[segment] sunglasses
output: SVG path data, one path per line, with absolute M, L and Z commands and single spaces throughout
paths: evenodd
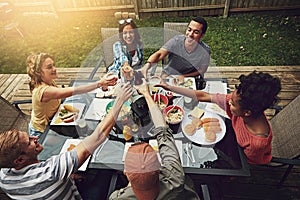
M 131 23 L 133 20 L 130 18 L 126 19 L 119 20 L 119 24 L 122 25 L 125 23 Z

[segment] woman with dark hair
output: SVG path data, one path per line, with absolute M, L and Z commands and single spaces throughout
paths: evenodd
M 142 67 L 143 59 L 143 44 L 140 37 L 137 27 L 133 20 L 130 18 L 128 19 L 123 19 L 119 21 L 119 41 L 115 42 L 113 46 L 114 60 L 113 65 L 108 68 L 108 72 L 114 71 L 118 71 L 119 74 L 120 72 L 121 67 L 129 66 L 134 69 L 138 69 Z
M 232 94 L 210 94 L 199 90 L 195 91 L 190 89 L 171 86 L 164 84 L 160 84 L 156 85 L 164 88 L 198 100 L 202 102 L 214 102 L 224 109 L 232 121 L 232 126 L 233 126 L 238 144 L 244 149 L 244 152 L 250 164 L 265 164 L 271 161 L 272 157 L 271 151 L 272 131 L 270 124 L 264 112 L 266 109 L 275 104 L 278 98 L 277 96 L 281 89 L 281 84 L 279 79 L 274 77 L 267 73 L 253 71 L 253 72 L 248 75 L 242 75 L 239 77 L 240 83 L 236 87 Z
M 116 84 L 117 79 L 113 77 L 111 78 L 106 78 L 109 76 L 106 76 L 99 81 L 91 84 L 75 87 L 71 87 L 61 88 L 57 86 L 55 80 L 58 76 L 53 56 L 46 53 L 41 53 L 37 54 L 33 54 L 27 57 L 26 61 L 27 69 L 28 74 L 31 79 L 29 83 L 31 94 L 32 92 L 32 109 L 31 120 L 29 126 L 29 132 L 30 136 L 41 136 L 49 122 L 57 111 L 61 103 L 61 99 L 69 97 L 73 95 L 86 93 L 100 87 L 112 86 Z

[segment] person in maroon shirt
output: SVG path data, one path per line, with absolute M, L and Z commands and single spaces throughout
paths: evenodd
M 198 100 L 202 102 L 213 102 L 217 104 L 226 111 L 228 116 L 231 118 L 233 127 L 235 132 L 238 144 L 242 147 L 247 158 L 249 164 L 264 164 L 269 163 L 272 157 L 271 150 L 272 130 L 264 111 L 276 103 L 278 99 L 277 96 L 281 89 L 281 84 L 279 79 L 267 73 L 253 71 L 253 72 L 248 75 L 242 75 L 239 77 L 240 83 L 236 87 L 232 94 L 210 94 L 203 91 L 197 90 L 196 91 L 189 89 L 175 86 L 171 86 L 164 83 L 162 84 L 156 85 L 172 91 Z

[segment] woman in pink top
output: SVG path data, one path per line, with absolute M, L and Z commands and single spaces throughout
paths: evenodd
M 190 89 L 162 84 L 157 85 L 164 88 L 186 96 L 188 96 L 203 102 L 213 102 L 217 104 L 226 111 L 229 117 L 231 118 L 233 127 L 235 132 L 238 144 L 244 149 L 244 152 L 250 164 L 265 164 L 271 161 L 272 156 L 271 151 L 272 130 L 264 111 L 271 106 L 278 100 L 277 96 L 281 89 L 280 80 L 271 76 L 270 74 L 266 73 L 254 71 L 248 75 L 242 75 L 239 77 L 240 83 L 236 88 L 232 94 L 210 94 L 199 90 L 195 91 Z

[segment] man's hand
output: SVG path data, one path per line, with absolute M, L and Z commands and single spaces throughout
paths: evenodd
M 148 74 L 148 70 L 151 66 L 150 67 L 151 64 L 150 63 L 146 63 L 140 70 L 143 75 L 145 78 L 146 79 L 148 79 L 147 74 Z
M 149 88 L 147 83 L 145 79 L 144 78 L 142 79 L 143 81 L 141 85 L 137 85 L 133 86 L 138 90 L 138 92 L 144 96 L 146 95 L 150 95 Z
M 126 82 L 125 84 L 121 85 L 121 87 L 119 91 L 118 89 L 117 99 L 123 102 L 123 103 L 128 100 L 131 96 L 133 92 L 133 90 L 130 84 L 130 82 Z

